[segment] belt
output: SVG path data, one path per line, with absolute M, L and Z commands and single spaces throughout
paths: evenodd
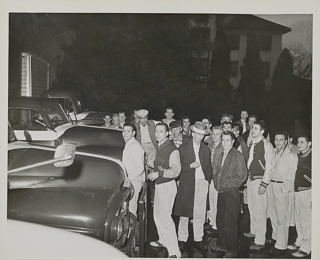
M 250 180 L 252 181 L 258 179 L 263 179 L 263 176 L 255 176 L 249 175 Z
M 272 181 L 270 182 L 279 183 L 283 183 L 283 181 L 270 180 Z

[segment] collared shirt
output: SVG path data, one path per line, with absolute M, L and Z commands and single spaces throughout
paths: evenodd
M 228 154 L 232 147 L 232 145 L 228 150 L 224 150 L 223 153 L 222 159 L 221 166 L 222 167 Z
M 244 122 L 241 120 L 240 120 L 242 124 L 243 130 L 242 132 L 243 134 L 246 130 L 247 131 L 246 125 L 247 127 L 246 120 Z
M 214 141 L 212 144 L 210 148 L 211 152 L 211 163 L 213 163 L 213 159 L 215 151 L 218 146 L 220 142 L 220 140 L 218 144 L 217 145 Z
M 254 153 L 254 148 L 255 144 L 259 143 L 263 138 L 264 140 L 264 137 L 262 136 L 256 140 L 252 139 L 252 140 L 249 145 L 249 158 L 247 164 L 248 168 L 249 168 L 252 161 L 253 161 Z
M 205 179 L 205 176 L 201 165 L 199 156 L 200 144 L 199 144 L 194 141 L 193 142 L 193 146 L 196 159 L 196 163 L 197 161 L 200 165 L 199 167 L 195 168 L 195 178 L 198 179 Z
M 253 139 L 252 134 L 252 129 L 250 128 L 248 137 L 247 142 L 248 147 L 249 147 L 251 142 L 252 142 Z
M 138 141 L 133 137 L 125 144 L 124 151 L 123 149 L 122 161 L 127 171 L 128 176 L 130 180 L 133 180 L 141 178 L 142 181 L 144 181 L 144 153 L 145 153 L 142 147 Z
M 151 143 L 152 141 L 150 137 L 149 129 L 147 123 L 144 127 L 141 123 L 140 125 L 141 133 L 141 142 L 142 144 Z

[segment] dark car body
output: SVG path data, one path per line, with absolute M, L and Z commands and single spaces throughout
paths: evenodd
M 68 116 L 73 120 L 81 122 L 85 124 L 94 125 L 103 125 L 104 121 L 103 119 L 105 114 L 112 114 L 110 113 L 99 112 L 93 111 L 87 111 L 83 109 L 80 100 L 79 94 L 75 91 L 67 89 L 54 88 L 45 91 L 42 93 L 42 97 L 51 98 L 57 100 L 61 105 Z
M 124 147 L 124 141 L 122 135 L 122 131 L 119 129 L 110 129 L 102 127 L 80 124 L 76 124 L 73 122 L 69 122 L 59 102 L 53 99 L 46 98 L 24 97 L 9 97 L 9 121 L 10 121 L 15 134 L 18 140 L 27 140 L 36 143 L 51 146 L 57 146 L 61 144 L 72 144 L 78 147 L 94 145 L 97 146 L 111 146 Z
M 120 249 L 125 247 L 132 232 L 136 232 L 134 226 L 130 224 L 130 214 L 128 210 L 128 203 L 133 191 L 131 186 L 125 187 L 124 182 L 126 174 L 123 164 L 118 160 L 111 157 L 80 151 L 76 151 L 73 163 L 66 167 L 56 167 L 52 164 L 45 165 L 23 170 L 12 174 L 11 170 L 49 160 L 54 157 L 55 148 L 29 144 L 25 142 L 16 141 L 8 144 L 8 196 L 7 215 L 9 219 L 20 220 L 59 228 L 87 235 L 109 243 Z

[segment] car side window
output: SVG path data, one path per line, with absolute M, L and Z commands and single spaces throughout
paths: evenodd
M 44 124 L 43 119 L 39 111 L 32 109 L 9 109 L 9 119 L 11 123 L 13 130 L 36 130 L 45 131 L 48 129 L 42 124 Z

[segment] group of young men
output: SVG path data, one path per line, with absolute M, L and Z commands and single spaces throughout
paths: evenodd
M 260 250 L 265 247 L 266 237 L 267 217 L 270 217 L 272 228 L 272 239 L 275 243 L 270 252 L 276 255 L 288 249 L 293 251 L 293 257 L 305 257 L 311 253 L 311 139 L 309 134 L 299 135 L 296 148 L 287 132 L 275 132 L 275 147 L 270 143 L 265 124 L 254 115 L 249 116 L 247 111 L 242 111 L 240 120 L 234 123 L 232 115 L 222 114 L 221 125 L 213 126 L 210 117 L 206 117 L 190 126 L 190 119 L 182 116 L 182 120 L 174 120 L 173 108 L 167 108 L 164 119 L 159 122 L 148 119 L 148 111 L 143 109 L 135 112 L 135 120 L 130 123 L 123 123 L 123 136 L 126 143 L 123 154 L 123 162 L 136 192 L 129 204 L 130 211 L 136 215 L 138 195 L 146 177 L 155 184 L 153 201 L 154 219 L 160 239 L 149 243 L 154 247 L 166 247 L 169 257 L 178 258 L 185 249 L 188 238 L 188 224 L 192 222 L 195 246 L 200 249 L 206 249 L 207 245 L 204 236 L 205 226 L 218 231 L 218 239 L 212 250 L 225 253 L 224 258 L 236 257 L 238 247 L 238 221 L 241 210 L 241 198 L 248 207 L 250 214 L 250 232 L 243 234 L 246 237 L 255 239 L 249 250 Z M 288 229 L 295 224 L 298 236 L 294 245 L 288 245 Z M 171 215 L 179 216 L 178 233 Z M 145 164 L 148 170 L 145 175 Z

